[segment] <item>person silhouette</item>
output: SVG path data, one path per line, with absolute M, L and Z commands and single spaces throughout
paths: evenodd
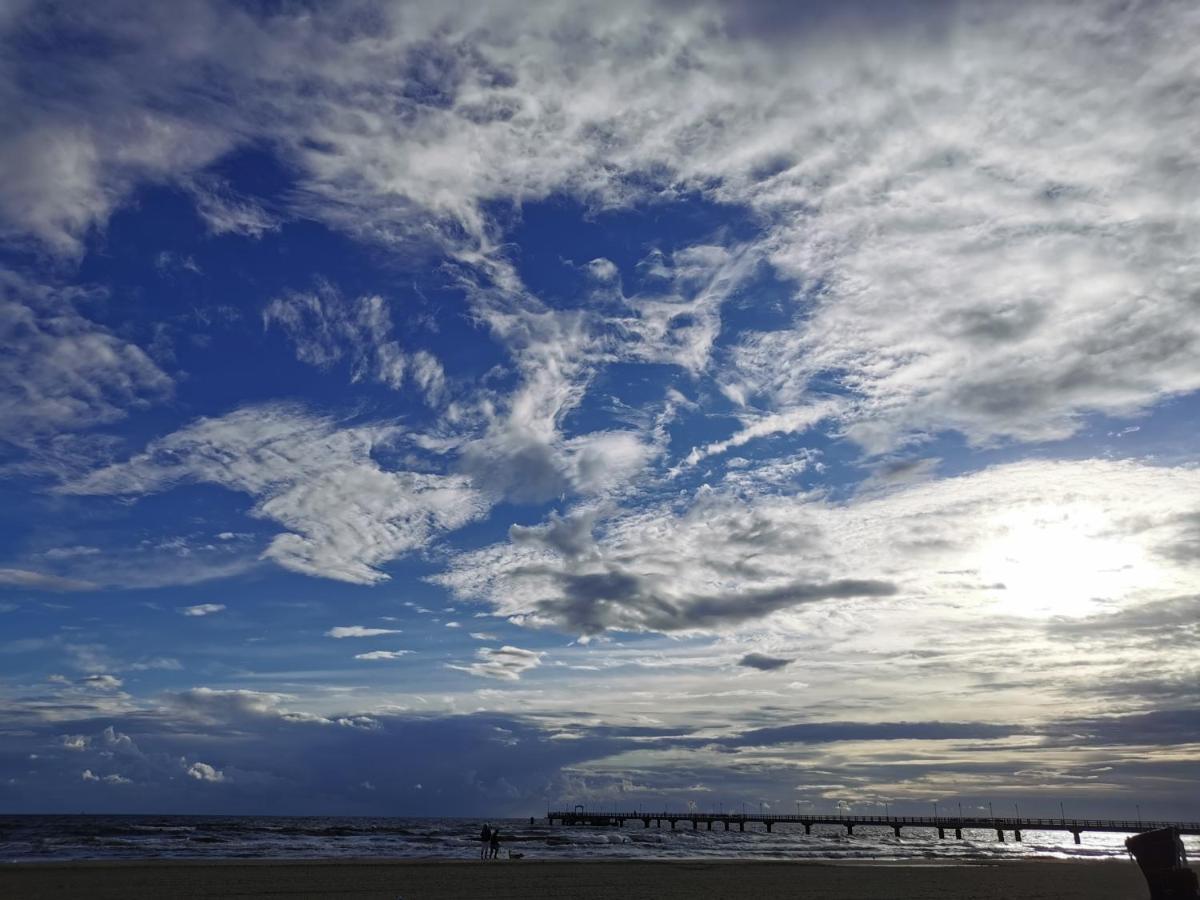
M 492 829 L 490 837 L 490 859 L 497 859 L 500 847 L 499 830 L 497 827 L 496 829 Z
M 487 859 L 492 839 L 493 832 L 489 823 L 485 823 L 481 831 L 480 836 L 481 847 L 480 854 L 480 859 L 483 860 Z

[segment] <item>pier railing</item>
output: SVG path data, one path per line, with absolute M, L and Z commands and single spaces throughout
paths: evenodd
M 577 807 L 572 810 L 547 811 L 548 824 L 603 826 L 624 826 L 625 822 L 641 821 L 646 829 L 653 821 L 658 828 L 666 821 L 673 830 L 680 822 L 689 823 L 697 831 L 702 823 L 711 831 L 716 823 L 729 830 L 732 825 L 745 832 L 747 824 L 759 824 L 769 832 L 778 824 L 801 825 L 809 835 L 813 826 L 841 826 L 852 836 L 855 827 L 890 827 L 898 837 L 902 829 L 918 827 L 936 829 L 940 839 L 950 830 L 961 840 L 963 829 L 994 831 L 1001 842 L 1006 832 L 1011 832 L 1016 840 L 1022 840 L 1022 832 L 1029 830 L 1070 832 L 1078 844 L 1083 832 L 1112 832 L 1133 834 L 1171 826 L 1186 835 L 1200 835 L 1200 822 L 1174 822 L 1139 819 L 1042 818 L 977 816 L 897 816 L 741 813 L 682 811 L 598 811 Z

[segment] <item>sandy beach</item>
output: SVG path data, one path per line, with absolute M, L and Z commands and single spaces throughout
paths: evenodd
M 1142 876 L 1133 862 L 1045 861 L 952 865 L 837 864 L 743 861 L 505 861 L 491 864 L 454 861 L 228 861 L 116 861 L 5 865 L 0 868 L 0 896 L 30 900 L 86 897 L 90 900 L 153 898 L 279 897 L 296 898 L 348 897 L 375 900 L 407 900 L 576 898 L 580 900 L 653 897 L 657 900 L 728 898 L 806 898 L 810 900 L 1008 900 L 1033 897 L 1042 900 L 1135 900 L 1149 896 Z

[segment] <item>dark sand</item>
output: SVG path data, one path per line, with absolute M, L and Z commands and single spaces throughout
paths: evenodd
M 85 898 L 89 900 L 244 897 L 322 898 L 333 897 L 420 900 L 510 900 L 538 898 L 704 900 L 711 898 L 808 898 L 812 900 L 1018 900 L 1025 897 L 1064 900 L 1143 900 L 1149 895 L 1139 869 L 1130 861 L 1023 861 L 964 865 L 824 864 L 805 862 L 709 861 L 499 861 L 492 863 L 456 861 L 226 861 L 115 861 L 0 865 L 0 899 L 23 900 L 46 898 Z

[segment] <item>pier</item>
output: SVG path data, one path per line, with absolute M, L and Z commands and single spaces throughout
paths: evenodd
M 1176 828 L 1182 835 L 1200 835 L 1200 822 L 1167 822 L 1163 821 L 973 816 L 916 816 L 784 815 L 743 813 L 657 812 L 638 811 L 628 812 L 590 811 L 578 805 L 573 811 L 549 811 L 546 816 L 549 825 L 577 826 L 624 827 L 627 822 L 641 821 L 644 828 L 663 827 L 664 821 L 672 830 L 681 824 L 694 830 L 706 829 L 747 831 L 747 824 L 772 833 L 774 826 L 783 824 L 803 826 L 805 834 L 811 834 L 814 826 L 842 827 L 852 837 L 856 828 L 866 827 L 891 829 L 897 838 L 905 828 L 935 829 L 940 840 L 949 834 L 961 841 L 964 829 L 995 832 L 997 841 L 1004 842 L 1006 834 L 1021 842 L 1023 830 L 1071 832 L 1077 845 L 1083 832 L 1109 832 L 1133 834 L 1168 827 Z

